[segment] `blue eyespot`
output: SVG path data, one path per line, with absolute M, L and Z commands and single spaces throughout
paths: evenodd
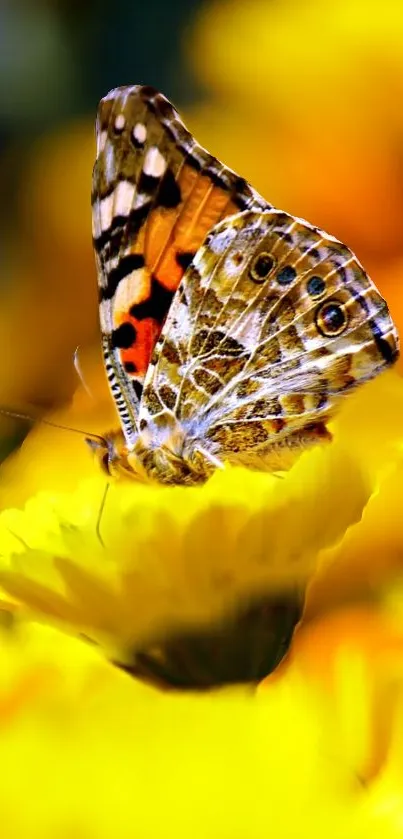
M 346 328 L 348 321 L 346 312 L 342 304 L 335 300 L 325 302 L 318 310 L 316 314 L 316 322 L 319 332 L 326 337 L 334 337 L 341 334 Z
M 268 252 L 261 252 L 256 257 L 250 269 L 250 277 L 257 283 L 261 283 L 265 281 L 270 273 L 274 265 L 274 259 Z
M 287 285 L 294 281 L 297 275 L 295 268 L 289 265 L 285 265 L 277 274 L 276 278 L 278 283 L 281 285 Z
M 307 290 L 310 296 L 315 298 L 321 296 L 324 292 L 326 288 L 326 284 L 322 277 L 314 275 L 310 278 L 307 283 Z

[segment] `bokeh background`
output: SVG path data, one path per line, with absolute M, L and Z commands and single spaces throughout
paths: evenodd
M 245 177 L 275 205 L 310 220 L 345 241 L 355 251 L 387 299 L 399 327 L 403 328 L 403 9 L 399 0 L 265 0 L 22 0 L 0 0 L 0 297 L 0 404 L 40 414 L 69 404 L 78 382 L 72 358 L 78 345 L 85 376 L 93 385 L 93 369 L 100 370 L 95 274 L 91 244 L 90 186 L 94 149 L 93 124 L 98 100 L 113 86 L 126 83 L 149 83 L 159 88 L 174 102 L 201 143 Z M 30 427 L 27 422 L 0 418 L 1 458 L 16 446 Z

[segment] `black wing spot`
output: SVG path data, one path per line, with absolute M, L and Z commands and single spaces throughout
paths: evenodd
M 135 394 L 138 400 L 140 400 L 142 395 L 143 390 L 143 386 L 141 382 L 135 379 L 132 382 L 132 387 Z
M 374 338 L 377 347 L 383 358 L 387 364 L 391 364 L 395 361 L 398 356 L 398 351 L 395 347 L 391 347 L 387 340 L 383 336 L 381 330 L 375 320 L 369 321 L 369 322 Z
M 158 203 L 165 208 L 174 208 L 178 206 L 181 201 L 181 192 L 179 186 L 171 169 L 167 169 L 162 179 L 158 195 Z
M 210 166 L 203 170 L 203 175 L 209 178 L 213 185 L 223 190 L 227 190 L 227 184 L 225 180 L 220 173 Z
M 152 318 L 160 322 L 164 320 L 169 309 L 173 296 L 173 292 L 167 289 L 160 283 L 156 277 L 152 277 L 151 290 L 151 294 L 149 298 L 142 303 L 134 304 L 130 309 L 130 313 L 135 319 L 140 321 L 146 318 Z
M 188 268 L 192 261 L 195 255 L 195 252 L 178 252 L 175 257 L 177 263 L 184 271 Z
M 112 347 L 120 349 L 128 349 L 134 344 L 137 334 L 135 327 L 129 322 L 125 322 L 116 329 L 111 332 L 111 339 Z
M 142 171 L 139 178 L 138 185 L 138 189 L 139 193 L 143 193 L 153 195 L 161 181 L 162 178 L 147 174 L 143 171 Z

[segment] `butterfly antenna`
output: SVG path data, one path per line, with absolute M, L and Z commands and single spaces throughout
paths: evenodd
M 37 423 L 37 422 L 54 428 L 79 434 L 84 437 L 99 443 L 107 448 L 107 441 L 100 435 L 87 432 L 81 429 L 74 428 L 60 424 L 44 418 L 37 418 L 25 413 L 6 408 L 0 406 L 0 415 L 8 416 L 9 417 L 24 420 L 33 424 Z
M 73 358 L 74 367 L 76 371 L 78 377 L 85 391 L 90 398 L 94 400 L 95 398 L 92 392 L 88 386 L 85 380 L 84 376 L 80 362 L 79 355 L 79 347 L 78 345 L 74 353 Z
M 101 522 L 103 514 L 105 507 L 107 495 L 110 487 L 110 482 L 107 482 L 104 490 L 98 515 L 96 526 L 96 535 L 103 549 L 105 546 L 101 533 Z

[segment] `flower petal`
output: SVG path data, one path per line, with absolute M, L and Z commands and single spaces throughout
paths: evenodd
M 259 616 L 257 635 L 261 640 L 262 608 L 268 622 L 278 620 L 279 629 L 278 646 L 272 649 L 266 661 L 260 651 L 261 676 L 272 667 L 287 646 L 295 622 L 299 616 L 304 588 L 313 570 L 318 552 L 341 538 L 348 527 L 359 519 L 370 494 L 370 485 L 360 463 L 346 452 L 343 440 L 305 453 L 288 473 L 273 476 L 230 467 L 215 475 L 205 486 L 195 488 L 146 486 L 123 481 L 110 486 L 100 522 L 102 480 L 98 477 L 84 482 L 73 496 L 41 494 L 30 500 L 24 511 L 6 510 L 0 517 L 0 585 L 32 610 L 40 620 L 53 620 L 104 645 L 110 655 L 129 668 L 136 660 L 136 651 L 143 654 L 160 647 L 162 639 L 177 639 L 179 634 L 212 631 L 215 638 L 219 621 L 228 620 L 234 630 L 234 616 L 239 613 L 244 633 L 247 615 Z M 96 532 L 101 530 L 102 544 Z

